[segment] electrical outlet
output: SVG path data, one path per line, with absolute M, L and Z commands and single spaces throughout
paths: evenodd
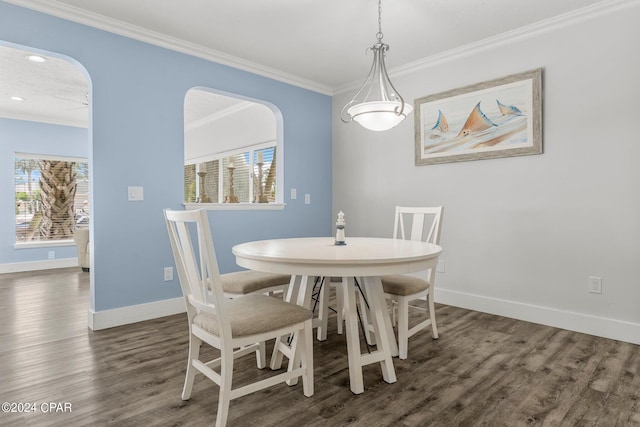
M 48 251 L 48 259 L 51 260 L 55 259 L 55 251 L 51 250 L 52 251 Z
M 588 292 L 590 293 L 601 294 L 602 292 L 602 278 L 600 277 L 594 276 L 590 276 L 588 280 Z
M 293 201 L 294 200 L 297 198 L 297 192 L 296 188 L 291 188 L 290 197 Z
M 173 268 L 171 267 L 164 267 L 164 281 L 172 281 L 173 279 Z
M 443 260 L 439 260 L 437 266 L 437 272 L 441 273 L 445 273 L 445 261 Z
M 311 201 L 310 194 L 305 194 L 305 204 L 311 204 Z

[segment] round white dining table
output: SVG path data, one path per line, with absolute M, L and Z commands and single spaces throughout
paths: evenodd
M 253 270 L 292 275 L 291 284 L 287 292 L 286 299 L 309 308 L 311 304 L 312 277 L 342 277 L 345 320 L 351 391 L 356 394 L 364 392 L 362 367 L 380 361 L 383 379 L 390 384 L 397 381 L 392 359 L 398 352 L 380 278 L 385 275 L 411 273 L 435 268 L 439 256 L 442 250 L 440 246 L 419 241 L 385 238 L 351 237 L 346 239 L 346 245 L 335 245 L 333 237 L 311 237 L 305 238 L 275 239 L 249 242 L 233 246 L 232 251 L 239 266 Z M 356 290 L 354 278 L 363 278 L 364 283 L 363 290 L 368 300 L 373 328 L 376 339 L 376 350 L 370 353 L 361 354 L 356 305 Z M 286 344 L 278 339 L 274 351 L 287 356 L 294 357 L 286 352 Z

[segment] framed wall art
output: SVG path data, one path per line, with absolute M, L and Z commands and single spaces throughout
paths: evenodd
M 415 100 L 415 165 L 422 165 L 537 154 L 542 154 L 542 108 L 541 104 L 542 82 L 542 68 L 537 69 L 428 96 Z

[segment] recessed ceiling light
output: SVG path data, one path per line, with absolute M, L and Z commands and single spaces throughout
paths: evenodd
M 43 57 L 38 55 L 31 54 L 26 56 L 27 59 L 33 62 L 40 63 L 46 62 L 46 58 Z
M 11 96 L 10 99 L 14 101 L 24 101 L 24 98 L 17 96 Z

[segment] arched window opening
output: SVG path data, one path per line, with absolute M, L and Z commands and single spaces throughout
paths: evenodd
M 225 207 L 246 208 L 282 205 L 282 157 L 281 118 L 275 107 L 256 101 L 218 93 L 202 88 L 190 89 L 185 98 L 185 140 L 184 195 L 185 205 L 196 204 L 200 207 L 215 208 Z

